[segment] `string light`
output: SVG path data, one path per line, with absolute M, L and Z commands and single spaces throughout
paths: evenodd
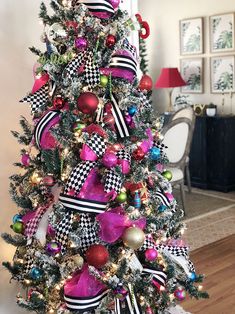
M 44 24 L 43 20 L 41 18 L 39 21 L 39 25 L 43 26 Z
M 31 281 L 27 279 L 25 279 L 24 282 L 26 285 L 30 285 Z
M 199 284 L 198 289 L 200 292 L 203 288 L 203 286 L 201 285 L 200 286 Z
M 164 286 L 160 286 L 160 291 L 165 291 L 166 290 Z

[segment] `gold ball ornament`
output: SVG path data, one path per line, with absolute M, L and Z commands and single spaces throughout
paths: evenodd
M 81 268 L 83 266 L 84 262 L 84 261 L 83 257 L 78 254 L 74 256 L 73 255 L 72 259 L 78 268 Z
M 131 227 L 127 229 L 126 229 L 122 237 L 122 239 L 125 245 L 126 246 L 134 250 L 136 250 L 140 248 L 143 244 L 145 240 L 145 234 L 140 228 L 136 227 Z

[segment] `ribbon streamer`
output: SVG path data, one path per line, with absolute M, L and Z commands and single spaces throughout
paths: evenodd
M 118 135 L 118 136 L 122 138 L 130 136 L 129 129 L 125 120 L 124 115 L 124 114 L 119 107 L 118 102 L 113 94 L 111 96 L 112 105 L 112 109 L 111 110 L 115 120 L 115 124 Z
M 119 300 L 121 299 L 116 298 L 115 301 L 115 314 L 122 314 L 123 312 L 123 311 L 127 314 L 142 314 L 142 311 L 137 301 L 134 293 L 131 284 L 128 285 L 129 295 L 128 293 L 124 301 Z

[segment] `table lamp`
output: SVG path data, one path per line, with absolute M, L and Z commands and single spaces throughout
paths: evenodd
M 172 92 L 174 87 L 179 87 L 187 85 L 186 83 L 181 76 L 177 68 L 162 68 L 161 73 L 155 85 L 155 88 L 169 88 L 169 104 L 168 111 L 171 112 L 173 111 L 172 100 Z

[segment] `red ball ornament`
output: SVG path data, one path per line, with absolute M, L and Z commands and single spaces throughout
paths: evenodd
M 86 259 L 89 265 L 91 265 L 99 269 L 100 268 L 101 268 L 108 262 L 109 258 L 109 254 L 107 248 L 100 244 L 95 244 L 91 246 L 90 246 L 88 250 L 86 252 Z
M 139 89 L 143 91 L 144 90 L 150 91 L 152 88 L 153 84 L 152 80 L 150 76 L 145 74 L 146 75 L 143 75 L 140 81 L 139 85 Z
M 141 161 L 145 156 L 145 154 L 141 147 L 139 147 L 132 153 L 132 157 L 137 161 Z
M 79 97 L 77 101 L 78 107 L 78 108 L 82 113 L 87 114 L 93 114 L 96 110 L 98 106 L 99 102 L 99 100 L 97 96 L 93 93 L 89 92 L 83 92 Z
M 65 103 L 63 98 L 60 96 L 58 96 L 54 98 L 53 101 L 53 108 L 56 109 L 61 109 L 63 108 Z
M 43 179 L 43 183 L 47 186 L 53 186 L 55 182 L 53 177 L 49 175 L 47 177 L 46 175 Z
M 116 37 L 113 35 L 109 34 L 106 39 L 106 45 L 108 48 L 112 48 L 116 43 Z

